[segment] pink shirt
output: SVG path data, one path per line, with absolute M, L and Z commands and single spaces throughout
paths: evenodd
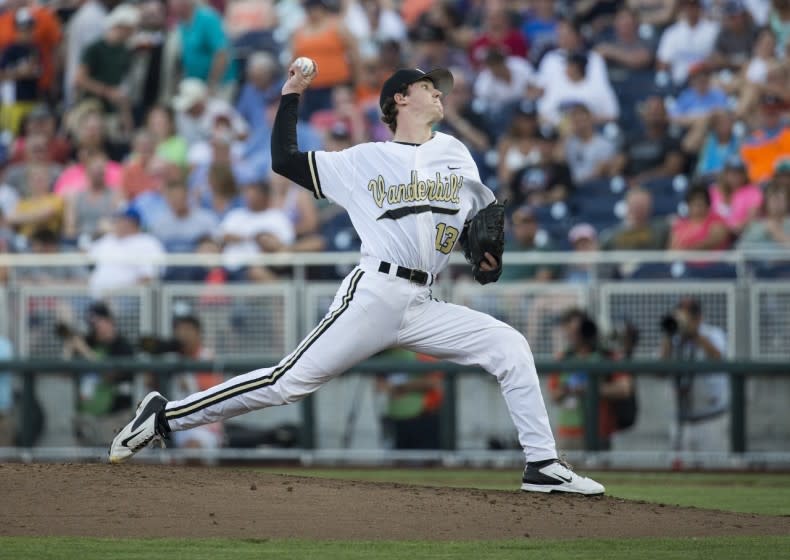
M 739 229 L 749 221 L 752 213 L 755 209 L 759 209 L 763 201 L 763 194 L 760 188 L 752 184 L 748 184 L 737 189 L 733 194 L 729 203 L 725 202 L 724 197 L 718 185 L 712 185 L 709 190 L 711 198 L 712 210 L 720 215 L 725 221 L 730 229 Z
M 711 210 L 705 220 L 701 223 L 693 222 L 687 218 L 680 218 L 675 221 L 672 226 L 672 248 L 679 250 L 691 250 L 707 238 L 713 225 L 719 223 L 727 225 L 726 220 Z M 729 239 L 725 239 L 718 247 L 715 247 L 711 250 L 720 250 L 727 249 L 730 245 Z
M 88 186 L 88 178 L 83 164 L 74 164 L 64 169 L 54 186 L 54 193 L 60 196 L 64 196 L 86 190 Z M 105 182 L 107 186 L 113 190 L 118 190 L 122 182 L 122 166 L 116 162 L 108 161 L 105 167 Z

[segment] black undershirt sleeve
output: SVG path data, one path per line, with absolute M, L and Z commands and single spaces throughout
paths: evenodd
M 297 139 L 297 125 L 299 94 L 294 93 L 282 95 L 272 130 L 271 147 L 272 167 L 273 171 L 291 180 L 314 193 L 318 197 L 319 195 L 316 188 L 310 168 L 309 153 L 299 151 Z

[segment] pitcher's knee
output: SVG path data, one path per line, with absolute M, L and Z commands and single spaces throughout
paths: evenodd
M 533 357 L 528 342 L 522 334 L 510 327 L 509 327 L 498 332 L 496 341 L 492 341 L 489 350 L 491 361 L 487 369 L 501 381 L 507 378 L 519 377 L 523 375 L 536 378 Z

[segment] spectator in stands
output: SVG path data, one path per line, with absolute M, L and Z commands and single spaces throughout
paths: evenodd
M 790 42 L 790 1 L 786 0 L 772 0 L 772 9 L 769 16 L 769 26 L 775 35 L 777 40 L 777 48 L 778 52 L 784 52 Z
M 557 23 L 557 47 L 544 55 L 538 67 L 538 78 L 539 84 L 543 89 L 568 82 L 567 71 L 567 66 L 572 54 L 587 55 L 587 62 L 582 73 L 588 79 L 595 90 L 602 89 L 609 84 L 606 63 L 602 56 L 594 51 L 588 51 L 580 31 L 572 20 L 563 19 Z M 575 58 L 579 61 L 580 57 Z
M 63 122 L 67 132 L 75 143 L 75 151 L 84 150 L 92 152 L 103 151 L 111 154 L 111 145 L 107 137 L 107 133 L 103 118 L 103 113 L 100 102 L 96 100 L 88 100 L 81 103 L 65 114 Z
M 672 250 L 724 250 L 731 246 L 731 237 L 727 224 L 723 218 L 715 212 L 711 206 L 711 197 L 707 188 L 702 185 L 690 188 L 686 196 L 688 211 L 687 217 L 677 218 L 672 225 L 670 239 L 668 248 Z
M 100 150 L 96 151 L 82 147 L 78 152 L 77 162 L 65 168 L 55 183 L 54 190 L 55 194 L 64 197 L 89 189 L 89 179 L 87 171 L 87 164 L 93 157 L 103 157 L 106 161 L 104 168 L 104 182 L 107 187 L 115 191 L 120 191 L 123 171 L 122 166 L 116 162 L 108 159 L 105 153 Z
M 671 426 L 671 432 L 674 449 L 678 451 L 728 451 L 729 397 L 729 379 L 725 372 L 696 375 L 690 374 L 677 375 L 674 380 L 677 414 Z M 665 317 L 661 324 L 662 332 L 660 355 L 662 359 L 685 362 L 716 361 L 726 359 L 728 352 L 727 335 L 722 329 L 704 321 L 700 301 L 692 298 L 685 298 L 679 302 L 670 316 Z
M 691 66 L 688 71 L 688 81 L 689 87 L 683 90 L 678 97 L 670 112 L 670 120 L 682 127 L 691 127 L 698 121 L 706 118 L 715 111 L 722 111 L 728 108 L 729 103 L 726 93 L 711 83 L 711 75 L 712 69 L 704 61 Z
M 7 217 L 7 221 L 19 233 L 28 238 L 37 228 L 47 228 L 59 234 L 62 230 L 63 224 L 64 203 L 62 198 L 52 193 L 51 188 L 51 182 L 49 170 L 45 167 L 33 166 L 28 171 L 28 183 L 29 195 L 20 198 L 13 213 Z
M 207 179 L 210 191 L 208 198 L 209 207 L 203 206 L 211 211 L 222 221 L 230 211 L 244 206 L 244 202 L 239 192 L 232 168 L 228 163 L 216 162 L 209 167 Z
M 333 87 L 354 81 L 358 75 L 361 62 L 356 41 L 340 19 L 328 9 L 328 0 L 303 0 L 303 5 L 306 12 L 306 20 L 294 33 L 291 40 L 292 58 L 303 56 L 310 58 L 315 61 L 320 71 L 309 88 L 302 96 L 300 103 L 300 117 L 306 120 L 316 111 L 329 108 L 331 104 L 331 92 Z
M 63 235 L 66 239 L 77 240 L 81 237 L 90 242 L 111 229 L 110 221 L 121 203 L 121 196 L 117 190 L 112 190 L 105 184 L 105 168 L 107 164 L 106 157 L 102 154 L 96 154 L 89 159 L 86 165 L 86 170 L 88 178 L 88 189 L 73 193 L 66 198 L 65 218 Z
M 173 319 L 173 337 L 179 349 L 178 354 L 181 359 L 188 360 L 214 360 L 214 352 L 203 344 L 203 331 L 201 321 L 196 315 L 190 313 L 183 315 L 176 315 Z M 224 439 L 224 433 L 222 423 L 218 422 L 179 432 L 174 434 L 174 443 L 178 448 L 212 450 L 222 447 Z M 173 394 L 182 397 L 207 389 L 224 381 L 223 374 L 215 372 L 182 372 L 176 374 L 173 381 Z
M 164 194 L 168 206 L 150 225 L 149 232 L 162 242 L 166 251 L 186 253 L 195 251 L 199 239 L 213 234 L 217 228 L 218 220 L 212 212 L 199 207 L 194 207 L 190 204 L 187 187 L 183 178 L 179 180 L 171 180 L 165 185 Z
M 266 118 L 266 107 L 275 99 L 279 102 L 282 79 L 279 74 L 277 62 L 273 55 L 267 52 L 255 52 L 248 58 L 246 68 L 246 82 L 242 88 L 236 104 L 236 109 L 239 114 L 248 124 L 251 130 L 251 134 L 266 133 L 269 129 L 268 122 Z
M 580 223 L 575 225 L 569 230 L 568 239 L 575 253 L 596 253 L 600 251 L 597 232 L 593 226 L 588 223 Z M 597 264 L 591 263 L 584 263 L 574 264 L 567 266 L 564 275 L 564 281 L 568 283 L 583 284 L 589 283 L 592 280 Z
M 310 125 L 318 132 L 324 135 L 337 123 L 343 124 L 349 131 L 353 145 L 368 141 L 367 124 L 362 113 L 357 106 L 353 90 L 350 86 L 341 85 L 332 89 L 332 103 L 331 108 L 315 111 L 310 118 Z
M 85 49 L 96 41 L 100 39 L 104 31 L 107 14 L 107 7 L 103 0 L 78 0 L 79 7 L 69 20 L 65 33 L 66 37 L 65 44 L 65 60 L 63 88 L 64 99 L 67 107 L 73 105 L 76 100 L 76 77 L 78 68 L 82 60 Z
M 484 154 L 491 148 L 492 136 L 489 131 L 484 114 L 475 103 L 471 84 L 463 73 L 453 69 L 454 87 L 451 95 L 443 99 L 444 111 L 444 118 L 438 125 L 438 130 L 455 136 L 467 146 L 479 167 L 483 160 Z
M 549 389 L 552 400 L 558 405 L 557 432 L 562 449 L 575 450 L 585 449 L 585 411 L 587 406 L 585 401 L 589 375 L 583 371 L 563 373 L 552 373 L 549 378 Z M 561 323 L 568 345 L 559 355 L 557 359 L 570 359 L 590 362 L 617 359 L 616 353 L 605 347 L 600 339 L 597 325 L 584 311 L 572 309 L 565 312 L 561 318 Z M 598 428 L 598 443 L 600 449 L 607 450 L 611 448 L 611 437 L 618 429 L 615 403 L 628 398 L 634 394 L 635 388 L 633 377 L 625 372 L 616 372 L 600 379 L 599 385 Z
M 777 61 L 776 50 L 776 40 L 773 32 L 769 29 L 763 29 L 759 31 L 751 52 L 751 58 L 744 67 L 744 72 L 741 80 L 736 81 L 736 85 L 760 84 L 765 83 L 769 68 L 776 66 Z
M 790 157 L 785 157 L 778 162 L 775 167 L 773 176 L 770 182 L 776 183 L 780 187 L 785 189 L 790 198 Z
M 622 4 L 622 0 L 583 0 L 569 3 L 569 10 L 573 18 L 585 32 L 589 36 L 598 36 L 610 29 L 618 9 Z
M 188 78 L 181 81 L 179 85 L 178 95 L 173 99 L 173 106 L 176 112 L 176 129 L 179 135 L 191 146 L 201 141 L 206 141 L 210 139 L 215 128 L 217 119 L 223 118 L 228 120 L 235 140 L 240 140 L 246 137 L 248 133 L 248 125 L 238 112 L 225 100 L 212 96 L 204 83 L 196 78 Z
M 655 250 L 662 250 L 666 248 L 669 234 L 669 226 L 666 219 L 653 219 L 652 196 L 648 190 L 640 186 L 630 187 L 625 197 L 626 211 L 622 224 L 602 235 L 602 249 L 620 251 Z
M 161 161 L 184 167 L 187 162 L 188 144 L 184 138 L 177 134 L 175 127 L 175 114 L 171 108 L 161 105 L 156 105 L 149 111 L 146 121 L 146 130 L 151 136 L 156 145 L 155 152 L 157 158 Z
M 702 8 L 700 0 L 680 0 L 681 19 L 666 29 L 662 34 L 657 53 L 657 70 L 668 70 L 671 74 L 672 80 L 676 86 L 682 85 L 687 79 L 689 70 L 694 64 L 705 60 L 712 54 L 715 42 L 719 32 L 719 27 L 717 23 L 703 18 Z
M 514 16 L 504 8 L 487 8 L 481 32 L 474 40 L 469 47 L 469 57 L 475 69 L 480 69 L 487 60 L 487 54 L 493 50 L 499 51 L 506 57 L 517 57 L 521 59 L 526 59 L 528 55 L 528 46 L 525 38 L 519 29 L 514 26 Z
M 0 109 L 0 128 L 16 135 L 24 118 L 36 105 L 42 96 L 38 86 L 38 77 L 41 72 L 41 55 L 34 41 L 33 35 L 34 21 L 31 11 L 25 7 L 16 11 L 14 19 L 13 41 L 0 51 L 0 81 L 6 83 L 6 97 Z
M 191 196 L 202 207 L 211 209 L 213 202 L 212 184 L 209 180 L 209 172 L 214 164 L 222 164 L 230 167 L 234 176 L 238 181 L 243 179 L 239 164 L 241 156 L 242 145 L 234 141 L 232 135 L 226 127 L 218 127 L 214 132 L 209 144 L 202 143 L 194 146 L 190 149 L 191 155 L 198 165 L 193 165 L 188 180 Z M 195 156 L 198 149 L 202 152 L 199 159 Z
M 422 24 L 413 33 L 414 46 L 413 65 L 418 68 L 457 68 L 462 70 L 465 75 L 473 76 L 474 72 L 466 54 L 448 42 L 447 34 L 443 28 L 435 25 Z
M 156 146 L 154 137 L 147 131 L 143 129 L 135 133 L 132 147 L 132 151 L 123 166 L 123 170 L 121 190 L 123 196 L 126 201 L 131 202 L 143 193 L 151 191 L 158 192 L 162 184 L 162 163 L 156 156 Z
M 574 52 L 569 54 L 565 63 L 565 76 L 543 84 L 544 94 L 538 101 L 538 107 L 540 116 L 543 121 L 555 127 L 560 126 L 563 115 L 563 109 L 573 104 L 585 104 L 592 112 L 595 122 L 599 124 L 615 120 L 619 115 L 619 104 L 606 74 L 597 74 L 592 71 L 593 66 L 588 55 L 582 52 Z
M 47 169 L 50 182 L 54 182 L 64 169 L 51 159 L 47 150 L 47 138 L 40 134 L 31 134 L 26 140 L 24 146 L 24 159 L 18 163 L 13 164 L 7 168 L 4 175 L 3 182 L 15 190 L 17 195 L 24 196 L 30 194 L 28 188 L 30 169 L 34 167 Z
M 748 63 L 759 31 L 751 18 L 743 0 L 725 0 L 723 8 L 723 16 L 722 25 L 717 36 L 714 46 L 714 50 L 706 63 L 715 70 L 726 69 L 738 72 Z
M 45 104 L 39 104 L 27 115 L 24 121 L 22 133 L 17 137 L 13 144 L 10 160 L 11 164 L 21 162 L 26 158 L 27 139 L 36 136 L 43 136 L 45 140 L 45 151 L 53 163 L 64 164 L 68 161 L 71 151 L 71 147 L 67 139 L 57 132 L 55 116 Z
M 81 445 L 100 445 L 116 431 L 119 418 L 128 414 L 132 406 L 132 385 L 133 377 L 130 372 L 112 371 L 104 373 L 84 372 L 80 379 L 80 400 L 75 426 L 76 436 Z M 58 332 L 63 338 L 63 354 L 66 359 L 78 358 L 93 361 L 100 361 L 131 357 L 134 353 L 132 345 L 119 331 L 113 314 L 105 303 L 96 301 L 92 304 L 88 312 L 89 332 L 84 336 L 68 325 L 60 326 Z
M 633 10 L 639 21 L 660 30 L 672 23 L 677 9 L 678 0 L 627 0 L 627 5 L 629 9 Z
M 558 22 L 556 0 L 534 0 L 522 23 L 521 31 L 527 41 L 530 59 L 534 62 L 538 61 L 544 53 L 555 45 L 557 41 L 557 30 Z
M 233 98 L 236 75 L 228 38 L 224 30 L 222 18 L 211 6 L 200 3 L 196 0 L 168 0 L 169 14 L 177 20 L 181 47 L 181 69 L 183 78 L 193 79 L 205 84 L 210 95 L 228 101 Z
M 58 53 L 61 40 L 61 27 L 56 16 L 50 8 L 40 5 L 29 7 L 27 0 L 5 0 L 4 10 L 0 14 L 0 52 L 4 51 L 15 39 L 14 31 L 17 12 L 21 10 L 29 10 L 34 21 L 33 32 L 33 42 L 41 57 L 41 71 L 38 82 L 39 91 L 49 94 L 55 93 L 55 79 L 58 68 Z
M 741 148 L 741 156 L 746 164 L 751 182 L 758 183 L 765 181 L 769 179 L 779 161 L 790 153 L 790 129 L 782 115 L 789 105 L 774 95 L 764 95 L 760 100 L 758 111 L 758 124 L 745 139 Z
M 788 192 L 783 186 L 776 182 L 770 182 L 766 188 L 764 195 L 760 218 L 749 223 L 740 237 L 737 244 L 738 249 L 777 249 L 790 248 L 790 208 Z
M 271 206 L 281 210 L 287 215 L 293 227 L 295 235 L 295 242 L 290 246 L 289 251 L 322 251 L 325 246 L 325 241 L 319 233 L 319 215 L 315 200 L 310 192 L 280 175 L 273 173 L 271 177 Z
M 237 280 L 250 280 L 258 282 L 272 281 L 277 278 L 268 268 L 257 266 L 244 266 L 245 257 L 263 252 L 279 252 L 290 246 L 295 241 L 295 233 L 291 222 L 283 211 L 272 207 L 271 187 L 268 182 L 261 181 L 247 186 L 244 191 L 246 206 L 229 212 L 221 222 L 219 228 L 219 236 L 223 244 L 223 254 L 226 258 L 226 266 L 231 273 L 231 278 Z
M 698 155 L 695 173 L 699 177 L 704 178 L 713 177 L 723 170 L 726 162 L 733 158 L 739 158 L 742 137 L 734 133 L 735 115 L 730 111 L 714 111 L 704 118 L 698 119 L 684 137 L 682 143 L 682 147 L 684 152 Z
M 736 237 L 756 218 L 763 203 L 763 193 L 759 187 L 750 183 L 745 166 L 738 156 L 727 161 L 717 183 L 710 186 L 711 203 L 713 211 L 723 217 L 732 234 Z
M 177 30 L 168 32 L 166 9 L 164 3 L 159 0 L 141 0 L 138 4 L 140 12 L 140 24 L 137 32 L 130 41 L 130 45 L 134 52 L 134 57 L 130 83 L 131 94 L 130 99 L 132 106 L 135 123 L 141 123 L 144 118 L 155 105 L 171 98 L 172 94 L 168 86 L 175 81 L 177 61 L 173 54 Z
M 139 22 L 139 10 L 130 4 L 118 4 L 107 17 L 106 30 L 101 38 L 87 47 L 84 52 L 74 82 L 84 98 L 100 99 L 106 120 L 112 118 L 112 122 L 107 123 L 107 127 L 121 127 L 116 130 L 117 137 L 128 136 L 133 129 L 133 124 L 128 87 L 129 74 L 132 64 L 132 52 L 127 45 Z
M 509 189 L 511 196 L 510 201 L 515 207 L 526 203 L 535 206 L 540 206 L 551 203 L 566 200 L 575 188 L 568 165 L 554 158 L 555 146 L 553 141 L 548 141 L 539 147 L 539 157 L 533 161 L 530 159 L 526 166 L 522 168 L 514 174 L 509 184 Z
M 631 10 L 625 7 L 618 10 L 614 20 L 614 34 L 610 40 L 605 40 L 597 44 L 594 49 L 606 62 L 610 79 L 619 83 L 625 82 L 630 72 L 649 68 L 653 62 L 653 54 L 649 44 L 640 37 L 638 29 L 639 21 L 636 14 Z
M 527 204 L 516 209 L 510 217 L 511 235 L 506 241 L 505 250 L 515 252 L 537 252 L 554 250 L 545 235 L 539 237 L 539 225 L 533 208 Z M 556 266 L 530 264 L 522 265 L 510 264 L 502 273 L 500 280 L 507 281 L 525 281 L 548 282 L 556 279 L 560 276 L 560 272 Z
M 94 297 L 101 297 L 113 291 L 147 283 L 157 278 L 160 274 L 158 262 L 164 254 L 164 249 L 160 241 L 151 235 L 141 232 L 141 214 L 132 207 L 127 207 L 124 211 L 116 213 L 113 223 L 113 231 L 106 234 L 92 244 L 88 251 L 95 264 L 89 282 L 91 293 Z
M 84 286 L 89 273 L 84 266 L 66 265 L 53 266 L 49 264 L 45 265 L 26 266 L 15 268 L 14 277 L 16 283 L 43 286 L 56 286 L 75 285 Z M 62 252 L 60 234 L 48 229 L 37 229 L 29 237 L 29 252 L 44 258 L 51 255 L 56 255 Z
M 401 41 L 407 39 L 407 31 L 403 21 L 400 16 L 394 8 L 394 3 L 389 0 L 353 0 L 340 4 L 345 11 L 344 22 L 350 32 L 355 38 L 359 46 L 360 55 L 364 58 L 378 56 L 380 44 L 388 40 Z
M 613 159 L 617 152 L 615 144 L 596 131 L 591 110 L 584 104 L 579 103 L 571 107 L 568 111 L 570 123 L 570 133 L 564 142 L 564 156 L 569 166 L 574 184 L 578 186 L 587 181 L 607 176 Z
M 511 117 L 509 126 L 499 138 L 497 146 L 497 182 L 501 187 L 508 187 L 517 173 L 530 165 L 542 163 L 544 156 L 552 157 L 552 147 L 543 136 L 537 116 L 537 107 L 533 102 L 525 101 L 518 105 Z
M 634 184 L 642 183 L 651 179 L 674 176 L 683 172 L 686 164 L 686 157 L 682 150 L 680 142 L 672 135 L 663 99 L 658 96 L 652 96 L 645 100 L 639 111 L 642 122 L 641 130 L 626 135 L 622 151 L 612 169 L 614 175 L 623 174 Z
M 529 92 L 536 79 L 534 71 L 530 63 L 523 58 L 514 56 L 505 56 L 503 52 L 496 50 L 489 50 L 484 60 L 485 64 L 475 80 L 474 87 L 475 101 L 483 107 L 486 117 L 494 126 L 495 134 L 500 133 L 510 120 L 511 112 L 509 108 L 534 93 Z

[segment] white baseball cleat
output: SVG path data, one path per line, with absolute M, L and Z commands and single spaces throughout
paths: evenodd
M 599 495 L 604 494 L 605 490 L 604 486 L 589 478 L 580 476 L 573 472 L 568 464 L 558 459 L 550 460 L 532 463 L 527 463 L 522 479 L 521 490 L 546 493 L 557 492 L 576 493 L 586 495 Z
M 164 410 L 167 401 L 159 392 L 150 392 L 139 404 L 134 417 L 115 437 L 109 449 L 109 463 L 118 463 L 123 462 L 155 440 L 162 442 L 162 438 L 169 432 L 164 418 L 159 418 L 160 412 Z

